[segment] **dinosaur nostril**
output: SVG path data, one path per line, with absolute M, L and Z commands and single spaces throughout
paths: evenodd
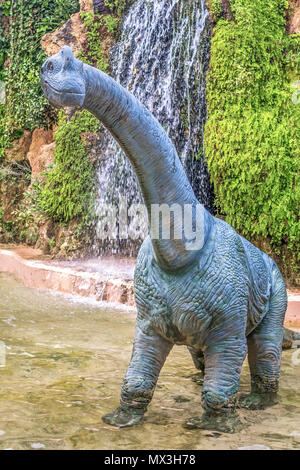
M 54 69 L 53 64 L 50 60 L 47 64 L 47 66 L 48 70 L 53 71 L 53 67 Z

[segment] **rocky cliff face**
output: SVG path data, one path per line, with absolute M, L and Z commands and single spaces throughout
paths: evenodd
M 55 32 L 46 34 L 42 39 L 42 47 L 47 55 L 50 56 L 57 53 L 65 44 L 71 47 L 75 55 L 82 50 L 86 42 L 86 38 L 85 29 L 81 18 L 80 17 L 80 13 L 76 13 L 60 28 Z
M 49 166 L 53 163 L 53 155 L 54 149 L 53 134 L 52 130 L 39 129 L 35 129 L 32 134 L 31 143 L 26 157 L 30 164 L 32 172 L 31 175 L 31 180 L 32 182 L 42 174 L 46 169 Z
M 44 172 L 47 166 L 53 163 L 53 148 L 54 150 L 53 134 L 53 130 L 36 129 L 32 132 L 28 131 L 24 131 L 23 136 L 19 139 L 15 140 L 12 148 L 6 151 L 6 159 L 12 164 L 17 163 L 21 164 L 22 162 L 30 166 L 31 170 L 31 183 Z

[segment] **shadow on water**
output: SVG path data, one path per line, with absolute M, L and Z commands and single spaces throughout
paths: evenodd
M 279 405 L 265 411 L 241 411 L 240 415 L 247 426 L 239 433 L 234 435 L 183 429 L 182 424 L 187 417 L 201 414 L 200 400 L 201 388 L 193 376 L 195 371 L 186 348 L 176 347 L 168 359 L 159 379 L 158 386 L 144 424 L 135 428 L 121 430 L 107 426 L 101 420 L 101 416 L 117 406 L 122 378 L 130 358 L 135 320 L 134 315 L 100 308 L 95 304 L 82 303 L 61 295 L 29 289 L 21 285 L 11 277 L 0 274 L 1 305 L 0 309 L 1 339 L 6 345 L 6 366 L 0 368 L 1 381 L 0 396 L 0 449 L 208 449 L 234 449 L 249 445 L 260 444 L 275 449 L 300 449 L 300 365 L 293 365 L 292 358 L 293 351 L 284 352 L 281 383 L 281 400 Z M 241 392 L 249 390 L 249 370 L 245 364 L 241 382 Z

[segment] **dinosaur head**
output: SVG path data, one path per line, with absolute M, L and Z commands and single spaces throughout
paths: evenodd
M 46 60 L 42 66 L 40 72 L 41 81 L 43 90 L 46 97 L 52 105 L 59 108 L 64 107 L 80 107 L 83 105 L 85 97 L 85 82 L 83 72 L 83 64 L 81 61 L 74 58 L 71 48 L 65 45 L 59 52 Z

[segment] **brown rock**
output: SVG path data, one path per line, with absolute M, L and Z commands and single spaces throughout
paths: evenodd
M 300 7 L 298 7 L 298 9 L 294 11 L 294 12 L 289 23 L 288 33 L 291 34 L 300 33 Z
M 221 4 L 222 8 L 225 18 L 231 21 L 233 21 L 233 16 L 230 3 L 230 0 L 221 0 Z
M 80 7 L 80 11 L 93 11 L 94 5 L 94 1 L 96 0 L 79 0 Z
M 45 167 L 53 162 L 53 153 L 54 149 L 53 134 L 53 130 L 38 129 L 33 130 L 31 145 L 27 154 L 27 159 L 29 160 L 32 171 L 32 179 L 38 177 L 45 169 Z
M 14 141 L 13 144 L 12 148 L 7 149 L 5 153 L 7 160 L 12 161 L 20 162 L 25 160 L 30 147 L 32 135 L 30 131 L 25 130 L 22 137 L 21 138 Z
M 104 0 L 95 0 L 92 2 L 94 5 L 94 10 L 96 14 L 107 14 L 111 13 L 111 11 L 107 5 L 106 7 Z
M 41 43 L 43 49 L 48 56 L 50 56 L 57 53 L 63 46 L 67 45 L 71 47 L 75 55 L 84 48 L 84 45 L 86 41 L 85 29 L 79 13 L 75 13 L 77 14 L 72 15 L 68 21 L 59 29 L 53 33 L 49 33 L 43 36 Z
M 289 0 L 289 17 L 287 23 L 287 30 L 288 34 L 291 34 L 300 33 L 300 0 Z

